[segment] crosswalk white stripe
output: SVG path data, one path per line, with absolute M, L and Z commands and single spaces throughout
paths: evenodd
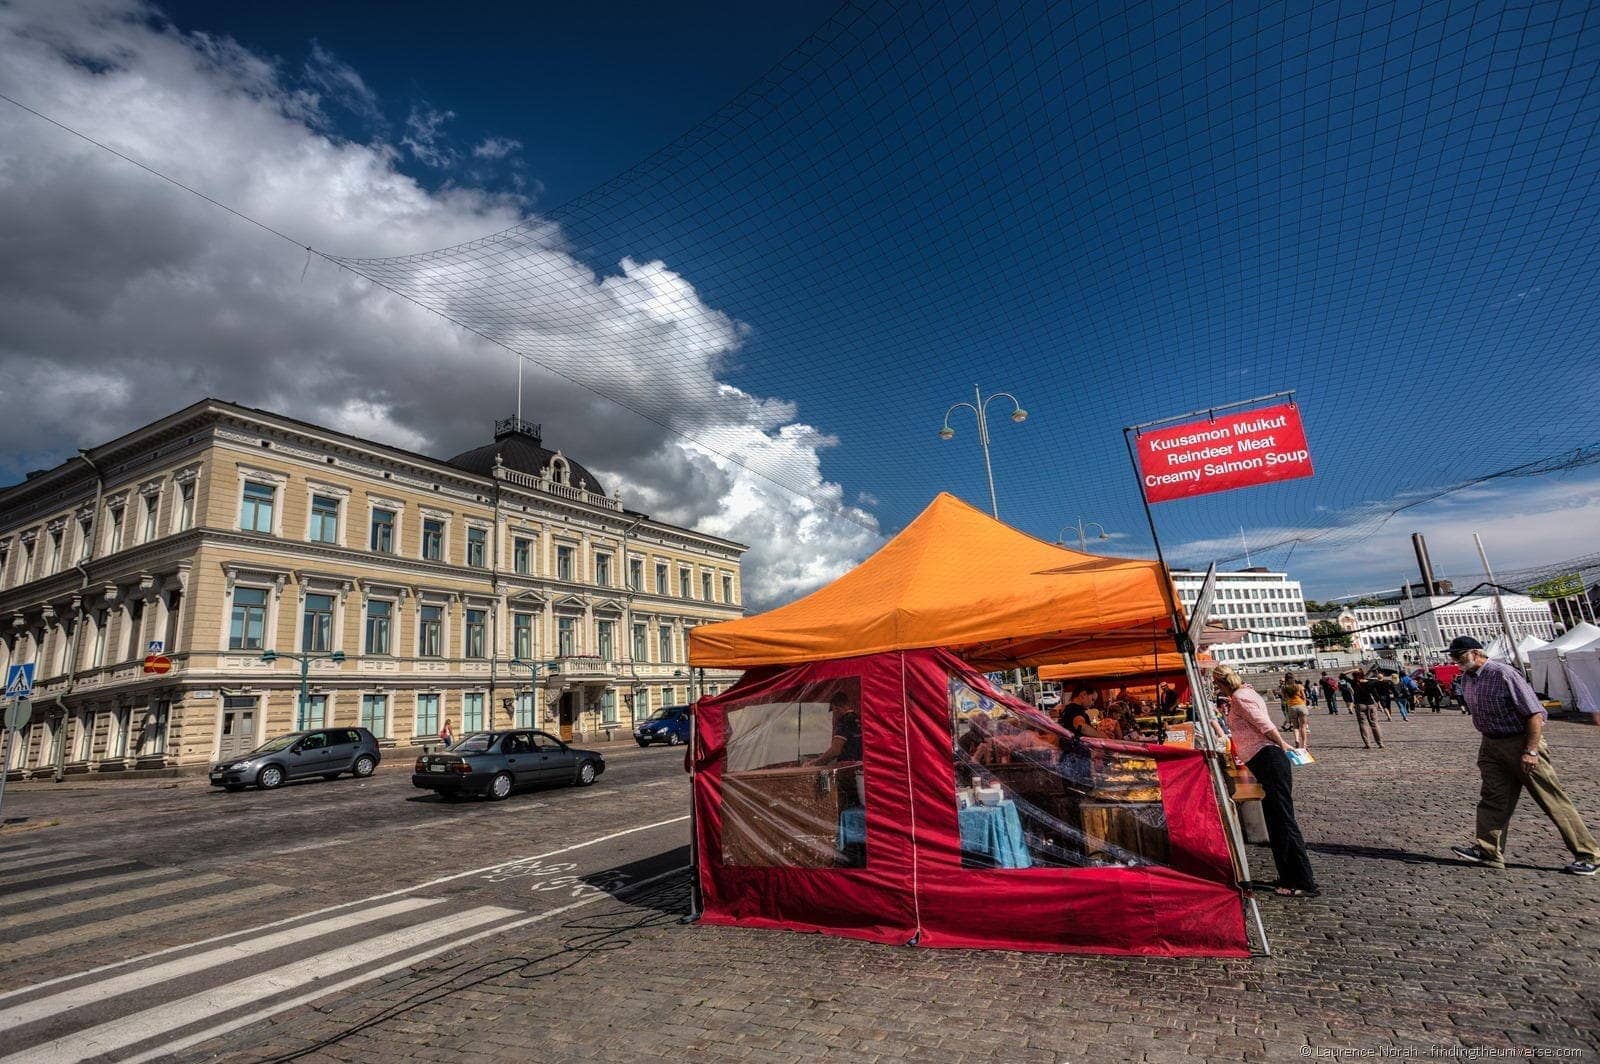
M 182 870 L 173 868 L 148 868 L 120 874 L 54 884 L 50 886 L 31 890 L 14 892 L 0 892 L 0 913 L 10 906 L 63 894 L 107 887 L 160 876 L 174 877 L 181 874 Z M 0 995 L 1 999 L 11 995 Z
M 33 868 L 15 872 L 7 870 L 0 874 L 0 892 L 11 886 L 24 886 L 30 881 L 46 878 L 88 872 L 114 866 L 135 864 L 133 859 L 122 857 L 94 857 L 90 858 L 78 858 L 54 867 L 46 868 Z
M 90 922 L 76 922 L 66 929 L 38 934 L 0 944 L 0 964 L 40 954 L 84 945 L 105 938 L 148 928 L 159 921 L 179 921 L 208 914 L 220 909 L 231 909 L 260 902 L 293 889 L 273 884 L 258 884 L 163 906 L 158 906 Z
M 457 933 L 519 915 L 515 910 L 486 905 L 364 941 L 329 954 L 323 954 L 91 1027 L 29 1048 L 0 1060 L 1 1064 L 69 1064 L 125 1048 L 204 1019 L 410 949 L 422 943 L 450 937 L 449 941 L 432 949 L 434 954 L 461 944 Z M 173 1052 L 171 1045 L 163 1045 L 158 1056 Z M 401 964 L 414 963 L 416 958 L 409 955 Z
M 287 946 L 315 941 L 322 935 L 334 933 L 355 925 L 381 920 L 421 908 L 440 904 L 441 899 L 410 899 L 397 900 L 389 904 L 294 928 L 130 972 L 32 1000 L 0 1011 L 0 1032 L 50 1017 L 121 994 L 231 963 Z
M 605 835 L 537 854 L 513 858 L 490 865 L 453 874 L 349 902 L 329 906 L 232 932 L 223 933 L 200 941 L 170 947 L 147 954 L 99 966 L 74 974 L 52 978 L 21 989 L 0 993 L 0 1002 L 56 984 L 86 977 L 93 974 L 146 961 L 181 950 L 191 949 L 302 920 L 430 888 L 444 883 L 574 851 L 640 832 L 681 823 L 690 818 L 686 815 L 611 832 Z M 0 894 L 0 908 L 7 898 Z
M 63 861 L 74 858 L 80 858 L 86 855 L 75 852 L 49 851 L 32 851 L 26 856 L 15 860 L 5 855 L 0 855 L 0 875 L 9 875 L 15 870 L 30 867 L 55 861 Z
M 215 874 L 202 874 L 187 877 L 181 880 L 101 895 L 97 895 L 74 902 L 61 903 L 40 911 L 0 915 L 0 932 L 37 923 L 42 920 L 90 914 L 102 909 L 118 908 L 180 890 L 209 886 L 228 881 L 228 877 Z
M 615 895 L 597 894 L 570 904 L 497 926 L 418 953 L 411 954 L 381 967 L 370 970 L 290 999 L 280 1001 L 251 1013 L 235 1016 L 223 1022 L 122 1059 L 121 1064 L 138 1064 L 169 1055 L 316 1000 L 389 975 L 452 949 L 458 949 L 493 934 L 499 934 L 524 926 L 541 922 L 611 897 L 619 898 L 690 870 L 692 866 L 685 865 L 671 869 L 616 891 Z

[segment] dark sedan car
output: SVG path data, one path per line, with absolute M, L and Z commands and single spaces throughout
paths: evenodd
M 426 754 L 415 760 L 413 786 L 436 791 L 447 800 L 478 793 L 496 801 L 507 798 L 514 790 L 549 784 L 591 785 L 606 767 L 602 754 L 574 748 L 539 730 L 510 730 L 467 734 L 443 753 Z
M 233 791 L 254 784 L 264 789 L 273 789 L 290 780 L 320 776 L 331 780 L 347 771 L 358 778 L 370 777 L 381 759 L 379 743 L 367 728 L 329 728 L 292 733 L 273 739 L 243 757 L 216 763 L 209 774 L 211 784 Z

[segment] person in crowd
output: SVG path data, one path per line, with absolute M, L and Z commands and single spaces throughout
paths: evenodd
M 1413 676 L 1407 673 L 1402 673 L 1399 680 L 1396 695 L 1396 707 L 1400 713 L 1402 720 L 1408 720 L 1410 712 L 1415 708 L 1418 691 L 1418 687 Z
M 1279 880 L 1275 892 L 1286 897 L 1319 894 L 1301 831 L 1295 816 L 1292 789 L 1292 765 L 1286 752 L 1290 747 L 1272 723 L 1262 696 L 1247 684 L 1230 665 L 1218 665 L 1211 673 L 1215 689 L 1227 696 L 1226 719 L 1236 754 L 1264 789 L 1262 808 Z
M 1080 737 L 1103 737 L 1102 733 L 1090 718 L 1090 712 L 1093 706 L 1095 695 L 1093 688 L 1081 686 L 1074 690 L 1069 701 L 1063 704 L 1058 720 L 1059 725 Z
M 1451 641 L 1449 655 L 1463 668 L 1461 689 L 1473 724 L 1482 736 L 1476 762 L 1481 776 L 1480 798 L 1476 808 L 1475 841 L 1472 845 L 1451 847 L 1453 854 L 1486 867 L 1503 868 L 1506 833 L 1521 792 L 1525 787 L 1556 827 L 1574 860 L 1563 869 L 1570 874 L 1589 876 L 1600 870 L 1600 848 L 1560 783 L 1542 733 L 1548 714 L 1528 682 L 1515 667 L 1488 659 L 1479 640 L 1464 635 Z
M 982 710 L 975 710 L 967 717 L 968 729 L 959 737 L 957 744 L 960 750 L 969 758 L 976 760 L 976 753 L 991 737 L 994 729 L 989 714 Z
M 1319 704 L 1319 684 L 1315 682 L 1307 682 L 1302 685 L 1308 707 L 1311 709 L 1317 708 Z
M 1333 715 L 1339 712 L 1338 704 L 1339 684 L 1327 671 L 1323 671 L 1319 683 L 1323 690 L 1327 699 L 1329 715 Z
M 1440 682 L 1432 669 L 1428 669 L 1424 674 L 1421 687 L 1432 713 L 1440 713 L 1445 696 L 1444 687 Z
M 1373 694 L 1384 715 L 1386 722 L 1393 722 L 1393 716 L 1392 707 L 1394 695 L 1394 690 L 1389 678 L 1389 674 L 1381 670 L 1375 670 L 1374 674 L 1369 679 Z
M 1340 695 L 1347 705 L 1354 705 L 1353 697 L 1354 689 L 1351 680 L 1350 675 L 1346 673 L 1340 673 L 1338 683 Z
M 1308 749 L 1308 713 L 1304 688 L 1291 672 L 1285 672 L 1278 693 L 1283 706 L 1285 723 L 1295 737 L 1295 745 L 1303 750 Z
M 1364 748 L 1370 749 L 1373 743 L 1382 750 L 1383 744 L 1376 717 L 1376 696 L 1364 670 L 1358 668 L 1349 673 L 1348 680 L 1351 687 L 1351 702 Z M 1368 735 L 1369 725 L 1371 734 L 1370 742 Z
M 834 694 L 830 702 L 832 735 L 829 747 L 807 764 L 815 766 L 820 766 L 838 763 L 859 763 L 862 759 L 862 737 L 859 715 L 855 710 L 848 694 L 842 691 Z
M 443 721 L 439 731 L 439 735 L 442 748 L 447 749 L 453 744 L 453 732 L 451 722 L 447 716 Z

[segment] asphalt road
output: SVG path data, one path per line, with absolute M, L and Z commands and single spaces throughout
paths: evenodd
M 549 788 L 513 795 L 509 800 L 448 803 L 410 784 L 410 759 L 392 759 L 368 780 L 308 781 L 273 790 L 226 793 L 199 779 L 16 786 L 6 794 L 6 832 L 0 835 L 0 1062 L 150 1059 L 216 1038 L 300 1001 L 416 970 L 460 945 L 488 939 L 536 944 L 544 921 L 599 902 L 676 887 L 673 907 L 682 906 L 682 870 L 688 863 L 688 786 L 679 749 L 627 747 L 608 754 L 606 771 L 592 788 Z

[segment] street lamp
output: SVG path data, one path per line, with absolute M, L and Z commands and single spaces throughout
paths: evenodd
M 1087 553 L 1086 536 L 1086 528 L 1093 528 L 1100 529 L 1096 539 L 1100 541 L 1106 541 L 1111 538 L 1103 526 L 1096 522 L 1090 522 L 1086 525 L 1080 517 L 1075 525 L 1064 525 L 1058 534 L 1057 545 L 1064 545 L 1066 532 L 1070 529 L 1076 530 L 1081 552 Z
M 337 664 L 342 663 L 347 659 L 343 651 L 334 651 L 329 653 L 266 651 L 261 654 L 261 661 L 271 664 L 281 657 L 296 660 L 300 663 L 300 678 L 299 709 L 297 715 L 296 728 L 302 727 L 306 720 L 309 700 L 308 685 L 309 664 L 313 660 L 325 659 Z
M 1016 424 L 1026 420 L 1027 412 L 1015 397 L 1006 392 L 994 393 L 987 397 L 983 396 L 979 387 L 974 385 L 974 403 L 956 403 L 947 410 L 942 427 L 938 435 L 941 440 L 951 440 L 956 433 L 949 423 L 950 415 L 959 409 L 965 408 L 973 411 L 976 418 L 980 443 L 983 453 L 993 516 L 998 519 L 998 510 L 990 457 L 989 435 L 986 419 L 987 404 L 997 398 L 1006 398 L 1013 402 L 1014 408 L 1010 419 Z
M 554 663 L 527 662 L 514 658 L 508 664 L 513 667 L 527 668 L 530 672 L 530 686 L 533 690 L 535 698 L 535 711 L 538 707 L 537 698 L 538 671 L 542 664 L 550 667 Z M 533 726 L 537 727 L 541 723 L 536 712 Z M 513 716 L 513 724 L 515 720 Z

